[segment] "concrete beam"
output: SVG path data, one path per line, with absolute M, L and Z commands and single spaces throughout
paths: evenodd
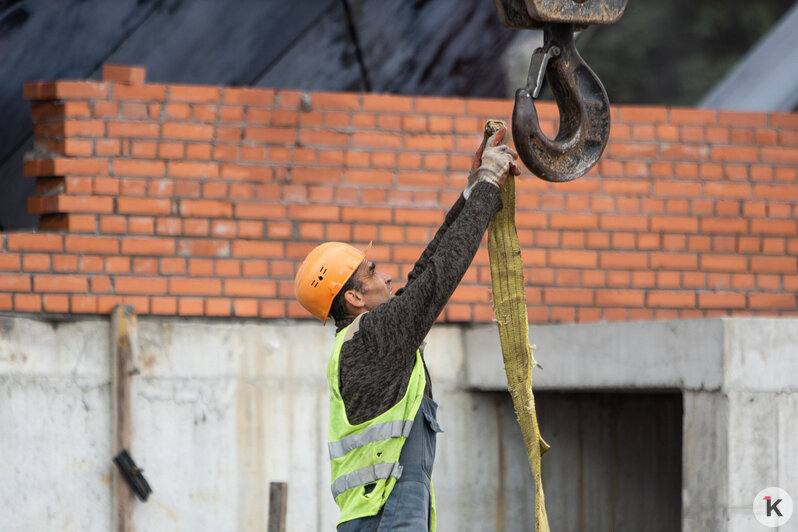
M 534 355 L 540 366 L 534 370 L 534 387 L 539 390 L 664 389 L 716 390 L 721 387 L 723 380 L 724 325 L 721 319 L 624 323 L 604 323 L 569 325 L 531 325 L 530 343 L 537 346 Z M 503 390 L 507 387 L 496 325 L 490 324 L 465 330 L 465 359 L 464 378 L 466 387 L 484 390 Z

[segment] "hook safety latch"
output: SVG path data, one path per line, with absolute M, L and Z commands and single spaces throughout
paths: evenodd
M 542 85 L 548 63 L 551 58 L 559 56 L 561 51 L 557 46 L 552 46 L 547 49 L 541 47 L 536 49 L 532 56 L 529 69 L 526 86 L 527 90 L 530 90 L 533 98 L 538 98 Z

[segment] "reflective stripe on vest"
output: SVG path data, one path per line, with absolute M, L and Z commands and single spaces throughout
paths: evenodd
M 401 477 L 403 467 L 397 462 L 393 463 L 382 463 L 369 466 L 359 469 L 347 475 L 338 478 L 332 485 L 333 498 L 350 489 L 383 479 L 393 477 L 397 479 Z
M 328 443 L 328 447 L 331 460 L 345 455 L 356 448 L 361 447 L 369 443 L 387 439 L 393 437 L 407 437 L 410 433 L 413 424 L 413 420 L 396 420 L 370 426 L 361 433 L 349 435 L 338 441 Z

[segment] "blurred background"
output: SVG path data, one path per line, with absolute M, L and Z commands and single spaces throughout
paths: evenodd
M 511 98 L 516 88 L 525 82 L 531 52 L 542 42 L 540 32 L 502 28 L 491 0 L 293 0 L 231 0 L 223 2 L 204 0 L 5 0 L 0 3 L 0 231 L 36 227 L 37 217 L 26 212 L 26 199 L 34 188 L 34 181 L 22 177 L 23 155 L 33 147 L 29 104 L 21 95 L 24 81 L 98 78 L 104 62 L 146 66 L 148 81 L 235 86 L 254 86 L 321 91 L 343 91 L 472 97 Z M 796 4 L 791 0 L 630 0 L 621 21 L 611 26 L 591 26 L 577 37 L 577 47 L 605 85 L 612 103 L 697 106 L 781 20 L 795 26 L 785 15 Z M 793 110 L 796 101 L 777 102 L 772 98 L 759 98 L 763 110 Z M 772 68 L 796 83 L 798 64 L 794 69 Z M 748 75 L 747 83 L 784 84 Z M 776 44 L 766 51 L 771 58 L 785 57 Z M 783 35 L 796 35 L 798 28 L 782 29 Z M 714 100 L 712 107 L 733 107 Z

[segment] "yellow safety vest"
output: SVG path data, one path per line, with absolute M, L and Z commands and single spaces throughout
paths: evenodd
M 327 364 L 327 373 L 330 395 L 330 406 L 328 436 L 328 445 L 331 463 L 332 494 L 341 512 L 338 524 L 354 519 L 376 515 L 385 503 L 402 471 L 399 459 L 403 445 L 409 434 L 421 402 L 426 384 L 424 368 L 420 352 L 416 351 L 416 360 L 405 394 L 401 400 L 387 411 L 372 419 L 357 425 L 351 425 L 348 421 L 339 386 L 339 355 L 351 324 L 336 334 L 333 350 Z M 434 517 L 434 495 L 432 495 L 432 514 Z M 373 483 L 374 487 L 366 491 L 365 486 Z M 433 531 L 435 526 L 433 517 Z

